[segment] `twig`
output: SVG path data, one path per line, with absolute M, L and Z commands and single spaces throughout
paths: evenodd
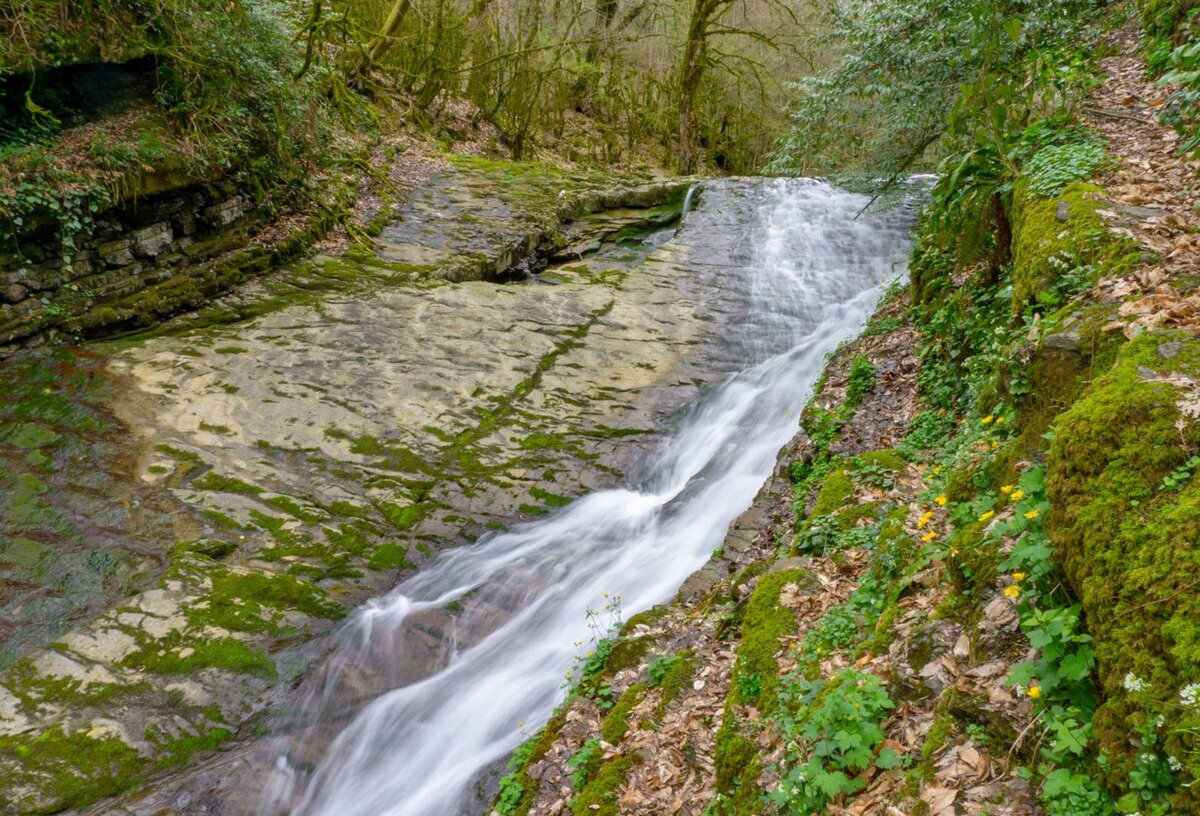
M 1152 120 L 1148 120 L 1141 117 L 1114 111 L 1106 111 L 1101 109 L 1091 108 L 1085 108 L 1084 113 L 1090 115 L 1109 118 L 1129 120 L 1143 124 L 1150 125 L 1157 124 Z
M 1030 730 L 1041 718 L 1045 713 L 1047 709 L 1042 709 L 1025 727 L 1016 737 L 1009 751 L 1008 757 L 1010 760 L 1014 757 L 1015 753 L 1026 735 Z
M 1156 604 L 1169 602 L 1185 592 L 1200 585 L 1200 579 L 1181 588 L 1171 595 L 1165 598 L 1159 599 L 1154 599 L 1140 604 L 1129 609 L 1128 612 L 1132 612 Z

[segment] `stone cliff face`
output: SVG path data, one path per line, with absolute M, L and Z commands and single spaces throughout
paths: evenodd
M 68 258 L 64 258 L 56 224 L 30 224 L 0 248 L 0 351 L 9 351 L 40 339 L 84 338 L 149 324 L 178 312 L 201 305 L 204 300 L 264 272 L 276 257 L 266 246 L 247 247 L 252 230 L 263 221 L 248 196 L 229 185 L 194 183 L 185 176 L 163 173 L 161 178 L 145 180 L 145 186 L 158 191 L 130 196 L 129 200 L 96 216 L 91 230 L 74 241 Z

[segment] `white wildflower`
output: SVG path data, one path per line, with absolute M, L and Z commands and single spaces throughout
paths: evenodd
M 1181 762 L 1174 756 L 1168 756 L 1168 764 L 1172 771 L 1178 772 L 1182 770 L 1183 766 Z
M 1140 692 L 1145 690 L 1147 686 L 1146 681 L 1132 672 L 1128 672 L 1125 676 L 1123 681 L 1123 685 L 1126 691 L 1133 692 Z
M 1188 685 L 1181 689 L 1180 694 L 1181 703 L 1185 706 L 1195 708 L 1200 708 L 1200 683 L 1194 683 Z

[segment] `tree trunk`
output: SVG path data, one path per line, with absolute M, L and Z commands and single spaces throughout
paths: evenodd
M 412 0 L 396 0 L 381 30 L 366 47 L 354 64 L 347 72 L 348 78 L 352 85 L 360 84 L 361 79 L 378 63 L 392 46 L 407 15 L 411 9 Z
M 678 95 L 679 127 L 679 172 L 686 174 L 694 173 L 697 168 L 695 125 L 695 100 L 708 63 L 707 49 L 710 22 L 718 10 L 731 4 L 734 0 L 695 0 L 690 21 L 680 69 Z

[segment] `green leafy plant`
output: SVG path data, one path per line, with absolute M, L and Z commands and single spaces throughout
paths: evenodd
M 521 782 L 521 770 L 532 755 L 536 745 L 536 739 L 529 739 L 518 748 L 509 759 L 506 768 L 508 772 L 499 782 L 499 789 L 495 806 L 496 811 L 502 816 L 514 816 L 524 794 L 524 787 Z
M 737 693 L 740 700 L 747 702 L 751 702 L 758 699 L 762 692 L 763 685 L 761 676 L 756 673 L 750 673 L 746 674 L 740 674 L 737 678 Z
M 570 779 L 575 790 L 581 790 L 599 767 L 603 753 L 598 739 L 589 739 L 568 759 L 567 766 L 571 774 Z
M 1116 810 L 1110 798 L 1091 777 L 1062 767 L 1047 774 L 1044 780 L 1040 798 L 1047 816 L 1116 816 Z
M 879 748 L 886 735 L 880 724 L 894 706 L 879 677 L 850 669 L 842 671 L 833 681 L 793 678 L 781 688 L 779 709 L 773 720 L 786 744 L 784 757 L 779 764 L 780 784 L 769 798 L 785 813 L 800 816 L 822 811 L 831 798 L 861 790 L 865 784 L 860 774 L 872 766 L 887 770 L 899 764 L 902 758 L 891 748 Z
M 1041 197 L 1054 197 L 1069 183 L 1090 178 L 1106 159 L 1106 153 L 1102 144 L 1094 140 L 1087 142 L 1047 146 L 1038 151 L 1022 169 L 1027 178 L 1029 191 Z
M 796 537 L 791 548 L 798 553 L 821 554 L 837 549 L 839 540 L 843 533 L 842 524 L 833 516 L 819 516 L 809 520 L 806 526 Z
M 1183 486 L 1186 482 L 1192 478 L 1197 468 L 1200 468 L 1200 456 L 1193 456 L 1169 474 L 1164 477 L 1159 489 L 1161 491 L 1171 491 L 1176 490 Z
M 895 485 L 896 479 L 895 471 L 877 464 L 863 462 L 859 460 L 855 462 L 854 467 L 849 471 L 850 477 L 855 484 L 862 486 L 869 486 L 885 490 L 890 489 Z
M 864 396 L 873 388 L 875 379 L 875 368 L 868 357 L 859 355 L 852 360 L 848 368 L 847 379 L 848 384 L 845 400 L 846 406 L 855 407 L 860 404 Z
M 680 655 L 673 654 L 652 659 L 647 667 L 648 677 L 651 685 L 655 687 L 661 686 L 664 678 L 673 668 L 679 664 L 682 659 Z
M 1160 120 L 1178 131 L 1182 137 L 1178 147 L 1180 153 L 1194 157 L 1200 150 L 1200 42 L 1192 41 L 1178 46 L 1170 53 L 1169 62 L 1170 68 L 1160 81 L 1162 85 L 1177 88 L 1160 115 Z

